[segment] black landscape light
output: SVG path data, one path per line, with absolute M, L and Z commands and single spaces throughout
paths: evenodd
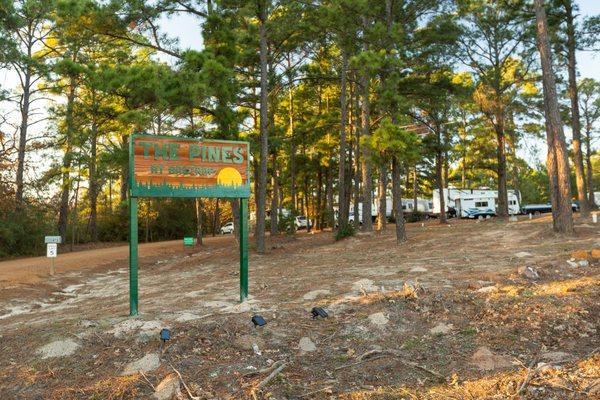
M 254 315 L 252 318 L 252 322 L 256 328 L 257 326 L 261 327 L 267 324 L 266 323 L 265 319 L 262 316 L 258 315 Z
M 328 314 L 323 308 L 319 307 L 313 307 L 311 311 L 312 317 L 314 319 L 318 318 L 316 317 L 320 317 L 324 318 L 328 317 Z
M 169 329 L 163 328 L 160 332 L 160 338 L 163 342 L 163 343 L 169 340 L 170 340 L 171 336 Z

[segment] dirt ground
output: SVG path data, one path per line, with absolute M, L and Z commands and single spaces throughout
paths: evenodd
M 0 399 L 246 399 L 511 399 L 600 399 L 600 224 L 577 222 L 577 237 L 564 239 L 552 234 L 549 217 L 506 223 L 496 220 L 413 223 L 408 225 L 409 242 L 397 247 L 391 226 L 386 233 L 361 234 L 335 243 L 330 232 L 270 238 L 267 255 L 250 254 L 250 300 L 239 305 L 238 251 L 233 237 L 208 239 L 203 247 L 184 251 L 179 241 L 151 244 L 140 248 L 140 317 L 128 318 L 127 247 L 118 247 L 84 251 L 60 256 L 57 276 L 48 277 L 46 258 L 16 260 L 0 263 Z M 312 320 L 310 311 L 313 306 L 322 306 L 330 316 Z M 250 320 L 253 314 L 261 314 L 268 324 L 255 329 Z M 172 339 L 162 344 L 159 333 L 162 328 L 170 328 Z

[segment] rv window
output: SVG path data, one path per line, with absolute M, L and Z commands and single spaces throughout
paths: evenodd
M 488 207 L 488 202 L 486 201 L 484 202 L 475 202 L 475 207 Z
M 509 205 L 516 205 L 516 200 L 509 200 Z

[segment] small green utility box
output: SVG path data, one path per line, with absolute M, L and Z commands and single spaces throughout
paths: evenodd
M 183 239 L 183 243 L 184 247 L 187 247 L 194 246 L 195 242 L 195 238 L 193 237 L 184 237 Z

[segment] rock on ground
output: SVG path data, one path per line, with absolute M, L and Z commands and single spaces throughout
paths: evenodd
M 378 312 L 370 315 L 368 317 L 371 323 L 377 326 L 382 326 L 386 325 L 389 321 L 389 320 L 382 312 Z
M 372 280 L 368 279 L 361 279 L 361 280 L 354 282 L 352 286 L 352 291 L 359 293 L 363 292 L 374 292 L 378 290 L 378 289 L 374 284 Z
M 446 334 L 450 332 L 453 328 L 453 324 L 438 323 L 435 327 L 434 327 L 430 329 L 430 333 L 433 334 Z
M 498 288 L 495 286 L 484 286 L 486 287 L 479 288 L 477 291 L 477 292 L 482 293 L 493 293 L 498 291 Z
M 536 280 L 540 278 L 538 271 L 533 267 L 529 266 L 523 266 L 518 269 L 518 273 L 522 275 L 524 277 L 531 280 Z
M 528 252 L 522 251 L 517 253 L 514 255 L 518 258 L 523 258 L 532 256 L 532 254 Z
M 65 340 L 61 340 L 52 342 L 38 349 L 37 353 L 41 355 L 42 359 L 52 358 L 57 357 L 63 357 L 72 355 L 81 345 L 70 339 Z
M 243 335 L 236 338 L 234 342 L 236 345 L 245 350 L 253 350 L 253 345 L 257 345 L 259 348 L 264 346 L 264 340 L 260 337 L 256 335 Z
M 299 348 L 301 352 L 312 352 L 316 350 L 316 346 L 309 337 L 302 337 L 299 342 Z
M 471 361 L 479 370 L 484 371 L 488 371 L 512 366 L 511 361 L 507 358 L 501 355 L 494 354 L 489 348 L 485 347 L 479 347 L 476 352 L 472 355 Z
M 157 400 L 170 400 L 175 396 L 179 398 L 181 395 L 180 383 L 178 377 L 172 373 L 168 375 L 156 386 L 155 391 L 153 398 Z
M 546 352 L 541 354 L 540 359 L 543 361 L 554 364 L 558 364 L 567 362 L 572 360 L 573 356 L 570 354 L 565 352 L 557 351 L 553 351 L 551 352 Z
M 303 299 L 306 300 L 313 300 L 317 298 L 318 297 L 332 293 L 329 290 L 321 289 L 318 290 L 314 290 L 307 293 L 303 296 Z
M 150 353 L 141 358 L 126 365 L 124 370 L 121 375 L 123 376 L 135 374 L 139 372 L 140 370 L 144 372 L 148 372 L 152 371 L 156 369 L 160 366 L 160 361 L 158 353 Z

